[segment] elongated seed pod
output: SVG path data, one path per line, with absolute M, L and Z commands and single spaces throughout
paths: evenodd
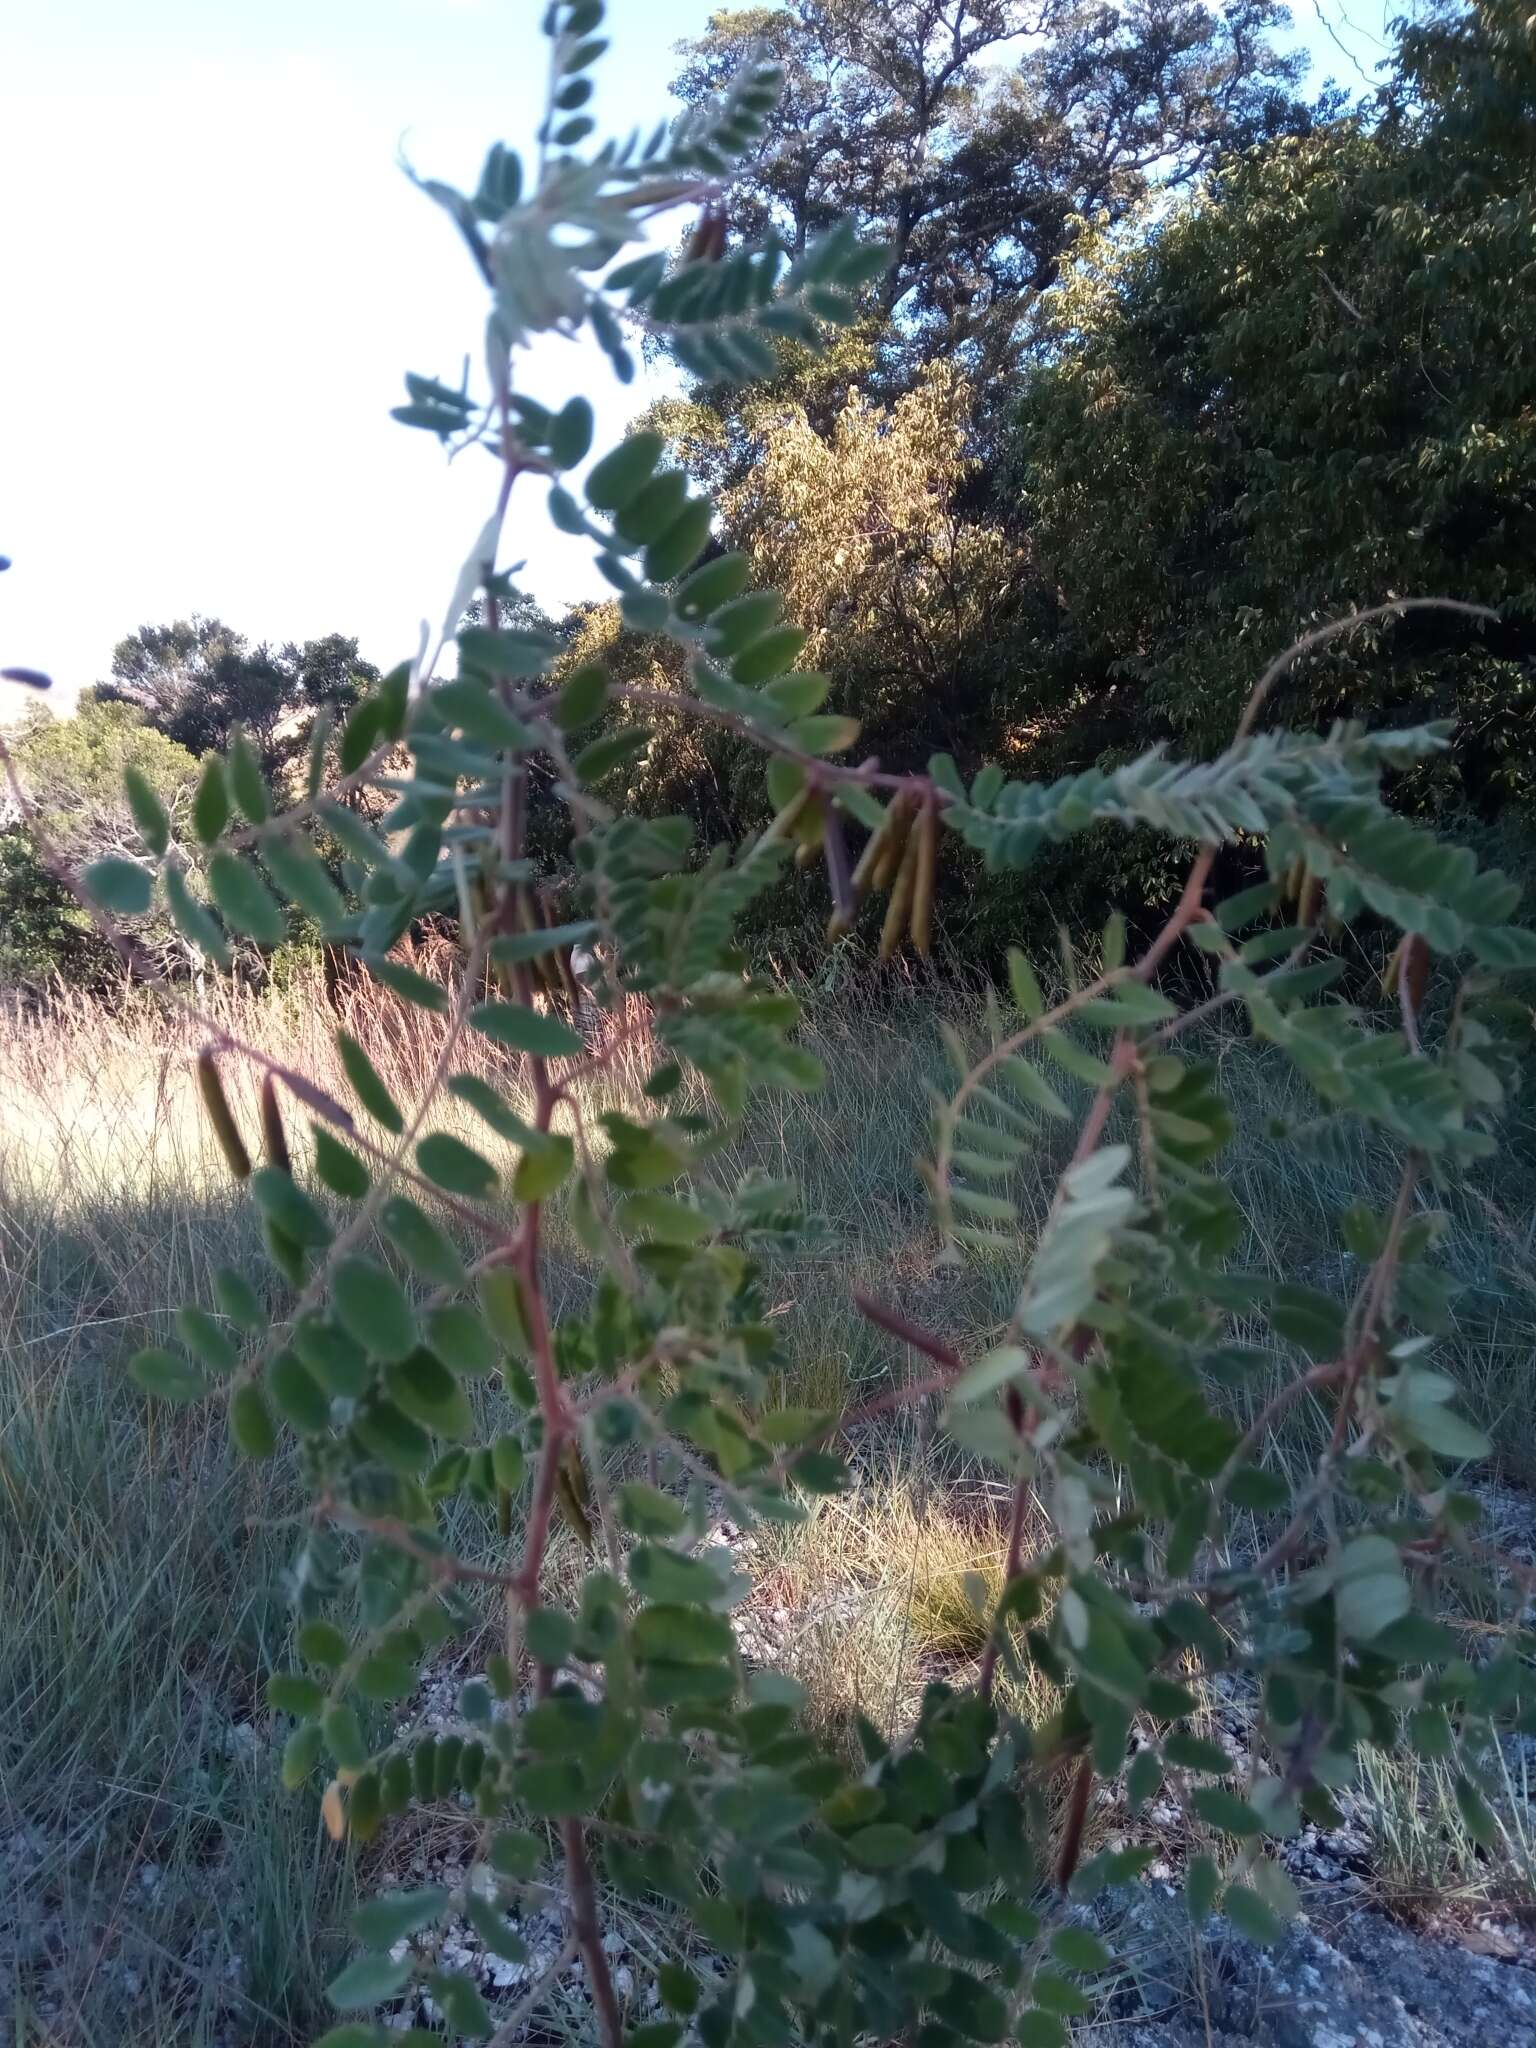
M 900 809 L 904 801 L 905 792 L 898 792 L 865 845 L 852 873 L 851 886 L 856 899 L 874 884 L 874 875 L 893 830 L 898 822 Z
M 1403 994 L 1412 1015 L 1416 1020 L 1426 991 L 1430 962 L 1430 950 L 1420 934 L 1410 933 L 1403 942 L 1401 972 L 1400 977 Z
M 542 987 L 551 1000 L 564 1000 L 565 990 L 559 971 L 556 954 L 552 951 L 533 956 L 526 964 L 532 981 L 536 987 Z
M 764 847 L 778 843 L 790 836 L 802 812 L 814 795 L 811 787 L 808 783 L 777 812 L 761 836 L 758 845 Z
M 888 818 L 889 829 L 870 873 L 870 886 L 878 890 L 893 887 L 907 845 L 912 819 L 912 805 L 904 789 L 893 802 Z
M 260 1116 L 265 1154 L 268 1164 L 292 1176 L 291 1158 L 273 1076 L 269 1072 L 263 1079 L 260 1096 Z
M 938 836 L 936 807 L 929 799 L 923 803 L 918 816 L 914 838 L 916 849 L 910 927 L 914 947 L 919 956 L 926 959 L 930 954 Z
M 1323 905 L 1324 887 L 1321 878 L 1308 867 L 1297 898 L 1297 923 L 1305 927 L 1314 924 Z
M 851 924 L 856 905 L 852 884 L 846 840 L 843 832 L 841 815 L 834 804 L 827 807 L 822 844 L 833 908 L 832 918 L 829 922 L 829 936 L 840 936 Z M 832 925 L 840 925 L 840 930 L 834 934 Z
M 565 1519 L 589 1553 L 596 1549 L 596 1537 L 588 1511 L 589 1491 L 579 1452 L 574 1443 L 568 1443 L 556 1476 L 557 1499 Z
M 573 962 L 573 948 L 568 945 L 560 947 L 554 956 L 554 964 L 557 974 L 559 992 L 573 1022 L 579 1015 L 582 1001 L 582 991 L 576 977 Z
M 541 971 L 552 1000 L 566 1007 L 573 1021 L 579 1013 L 582 992 L 575 975 L 573 964 L 573 947 L 566 943 L 541 957 Z M 538 929 L 549 930 L 559 925 L 564 914 L 561 903 L 549 889 L 541 888 L 538 892 Z
M 525 884 L 519 883 L 514 889 L 512 901 L 512 923 L 514 931 L 531 934 L 544 929 L 545 923 L 538 900 Z M 522 977 L 525 993 L 537 993 L 541 988 L 548 996 L 556 993 L 548 958 L 534 954 L 524 962 Z M 505 970 L 506 992 L 515 998 L 518 993 L 519 974 L 509 963 Z
M 198 1054 L 197 1065 L 200 1092 L 216 1138 L 230 1168 L 237 1180 L 245 1180 L 251 1172 L 251 1161 L 240 1134 L 223 1088 L 215 1057 L 211 1050 L 205 1049 Z
M 813 803 L 805 807 L 796 822 L 795 833 L 798 842 L 795 853 L 795 864 L 802 869 L 808 868 L 820 858 L 826 811 L 825 802 L 818 796 Z
M 1396 994 L 1403 965 L 1404 953 L 1408 942 L 1406 938 L 1400 941 L 1388 960 L 1381 976 L 1381 991 L 1383 996 L 1390 999 Z
M 909 831 L 891 892 L 878 950 L 878 959 L 882 962 L 888 961 L 899 947 L 906 931 L 912 902 L 919 855 L 920 840 L 917 833 Z

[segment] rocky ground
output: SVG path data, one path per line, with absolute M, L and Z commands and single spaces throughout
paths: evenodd
M 1457 1941 L 1411 1932 L 1368 1907 L 1304 1888 L 1305 1914 L 1276 1948 L 1261 1951 L 1218 1920 L 1195 1942 L 1175 1889 L 1157 1883 L 1107 1903 L 1100 1917 L 1129 1960 L 1122 1988 L 1112 1997 L 1110 2014 L 1089 2036 L 1117 2048 L 1223 2048 L 1245 2042 L 1264 2048 L 1478 2048 L 1536 2042 L 1536 1970 L 1527 1962 L 1501 1961 Z
M 1103 1789 L 1097 1829 L 1099 1839 L 1152 1841 L 1160 1852 L 1145 1884 L 1096 1902 L 1091 1914 L 1123 1963 L 1103 2015 L 1081 2038 L 1107 2048 L 1222 2048 L 1240 2042 L 1273 2048 L 1510 2048 L 1536 2040 L 1536 1914 L 1464 1904 L 1423 1912 L 1413 1929 L 1388 1915 L 1366 1810 L 1344 1800 L 1344 1825 L 1329 1831 L 1309 1826 L 1281 1851 L 1303 1900 L 1303 1916 L 1277 1948 L 1261 1951 L 1218 1918 L 1195 1936 L 1179 1897 L 1186 1847 L 1179 1808 L 1153 1804 L 1132 1829 L 1111 1788 Z M 559 1895 L 512 1922 L 528 1948 L 527 1961 L 509 1962 L 489 1952 L 468 1922 L 452 1922 L 438 1931 L 438 1962 L 476 1977 L 497 2026 L 496 2046 L 588 2038 L 590 2013 L 582 1964 L 569 1953 Z M 50 1998 L 48 1978 L 59 1957 L 60 1930 L 39 1875 L 53 1859 L 53 1846 L 24 1826 L 0 1835 L 0 1985 L 26 1983 L 33 2011 L 61 2028 L 51 2040 L 68 2043 L 67 2002 Z M 465 1838 L 456 1829 L 409 1826 L 387 1841 L 368 1877 L 369 1892 L 464 1883 Z M 604 1940 L 631 2025 L 655 2016 L 646 1929 L 617 1916 Z M 775 1609 L 770 1600 L 748 1601 L 739 1618 L 743 1648 L 752 1662 L 777 1656 L 786 1626 L 804 1621 Z M 1491 1492 L 1487 1505 L 1497 1542 L 1536 1558 L 1536 1514 L 1523 1496 Z M 204 1982 L 228 1982 L 231 1994 L 221 2048 L 247 2048 L 254 2038 L 240 2016 L 238 1953 L 186 1957 Z M 1242 1764 L 1252 1716 L 1241 1688 L 1232 1685 L 1213 1703 L 1212 1730 Z M 454 1718 L 461 1674 L 445 1669 L 430 1676 L 408 1718 L 441 1726 Z M 439 2018 L 429 1993 L 417 1991 L 390 2016 L 399 2029 Z M 103 1958 L 130 2004 L 141 1988 L 127 1953 Z M 247 1723 L 228 1737 L 243 1753 L 268 1745 L 267 1731 Z M 841 1625 L 857 1628 L 859 1594 L 853 1587 L 837 1594 Z M 5 1999 L 0 1997 L 0 2048 L 21 2048 Z M 155 1864 L 145 1861 L 129 1880 L 149 1896 L 161 1880 Z M 726 1524 L 716 1534 L 749 1562 L 750 1541 Z M 1527 1784 L 1536 1774 L 1525 1744 L 1512 1759 Z M 536 1984 L 540 2017 L 530 2032 L 524 2013 Z

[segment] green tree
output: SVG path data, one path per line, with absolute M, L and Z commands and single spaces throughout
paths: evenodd
M 898 364 L 958 353 L 984 382 L 1013 370 L 1023 317 L 1054 278 L 1078 217 L 1104 211 L 1118 218 L 1148 194 L 1189 182 L 1234 147 L 1310 119 L 1289 93 L 1301 64 L 1277 51 L 1271 36 L 1289 17 L 1273 0 L 1239 0 L 1217 12 L 1188 0 L 1135 0 L 1123 8 L 1066 0 L 792 0 L 792 5 L 722 8 L 701 37 L 685 45 L 677 91 L 691 104 L 715 89 L 755 41 L 768 43 L 788 80 L 767 148 L 732 199 L 732 219 L 747 237 L 777 231 L 796 255 L 835 219 L 851 215 L 890 246 L 890 263 L 873 296 Z
M 49 840 L 73 863 L 134 849 L 138 836 L 123 785 L 124 770 L 132 769 L 144 778 L 173 817 L 183 814 L 198 776 L 198 761 L 188 749 L 156 728 L 141 711 L 128 703 L 98 700 L 86 693 L 72 717 L 54 717 L 44 705 L 35 705 L 8 741 L 29 799 Z
M 1402 37 L 1398 75 L 1378 116 L 1343 119 L 1257 149 L 1221 169 L 1199 194 L 1130 233 L 1101 222 L 1086 236 L 1049 305 L 1050 359 L 1032 373 L 1018 425 L 1013 464 L 1032 545 L 1060 604 L 1042 668 L 1042 721 L 1055 742 L 1040 758 L 1076 762 L 1161 737 L 1202 746 L 1230 727 L 1256 663 L 1319 621 L 1416 593 L 1452 596 L 1497 608 L 1497 625 L 1432 613 L 1377 621 L 1297 663 L 1281 687 L 1278 714 L 1312 727 L 1340 715 L 1455 720 L 1452 756 L 1433 768 L 1434 801 L 1463 802 L 1485 816 L 1532 795 L 1531 726 L 1536 714 L 1536 368 L 1528 339 L 1536 318 L 1536 52 L 1517 8 L 1492 0 L 1460 15 L 1448 11 Z
M 59 862 L 75 868 L 103 859 L 131 859 L 139 849 L 139 833 L 124 786 L 125 769 L 135 773 L 177 825 L 184 828 L 199 770 L 195 758 L 127 703 L 98 701 L 86 692 L 72 716 L 59 718 L 38 702 L 7 737 L 7 745 L 37 830 L 26 843 L 10 831 L 0 872 L 0 916 L 6 935 L 0 958 L 0 977 L 39 983 L 55 974 L 69 981 L 98 983 L 118 978 L 121 966 L 56 872 Z M 159 913 L 135 933 L 134 951 L 165 964 L 184 965 L 185 952 L 169 918 Z
M 971 384 L 956 365 L 928 364 L 904 394 L 881 402 L 849 380 L 847 333 L 831 337 L 824 362 L 811 355 L 789 375 L 752 386 L 734 407 L 730 459 L 701 460 L 695 436 L 721 415 L 682 401 L 654 407 L 648 419 L 668 431 L 691 471 L 716 474 L 722 543 L 743 553 L 757 579 L 778 587 L 805 637 L 795 656 L 797 667 L 835 679 L 838 701 L 859 715 L 862 742 L 889 768 L 915 767 L 937 749 L 950 750 L 969 772 L 987 758 L 1021 761 L 1030 743 L 1028 657 L 1037 642 L 1041 605 L 1027 550 L 988 510 L 973 441 Z M 573 636 L 572 663 L 601 659 L 632 688 L 645 691 L 654 731 L 644 755 L 622 769 L 624 800 L 646 814 L 687 814 L 704 847 L 738 840 L 771 816 L 755 747 L 739 733 L 667 711 L 669 699 L 688 695 L 690 673 L 673 640 L 627 627 L 616 601 L 586 609 Z M 755 905 L 748 922 L 754 937 L 780 949 L 817 945 L 825 914 L 815 884 L 791 869 Z M 975 876 L 963 858 L 940 879 L 942 909 L 974 930 Z M 1012 905 L 997 920 L 1019 936 Z
M 255 646 L 217 619 L 193 618 L 139 629 L 116 645 L 109 680 L 97 686 L 96 697 L 136 705 L 156 728 L 197 755 L 224 750 L 237 723 L 250 736 L 267 774 L 276 774 L 302 751 L 317 713 L 342 714 L 379 675 L 378 668 L 360 658 L 357 640 L 337 633 L 275 649 L 264 643 Z
M 77 985 L 96 986 L 117 976 L 117 962 L 110 946 L 99 936 L 73 889 L 46 866 L 31 833 L 16 827 L 0 831 L 0 989 L 22 986 L 41 990 L 56 979 Z

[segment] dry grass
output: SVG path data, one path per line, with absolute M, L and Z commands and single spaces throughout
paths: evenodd
M 259 1685 L 288 1628 L 283 1569 L 295 1483 L 281 1461 L 256 1475 L 231 1461 L 216 1417 L 148 1415 L 122 1371 L 135 1347 L 165 1337 L 170 1306 L 209 1297 L 218 1264 L 263 1270 L 256 1230 L 204 1125 L 191 1070 L 203 1032 L 139 1000 L 113 1011 L 64 1001 L 45 1018 L 0 1011 L 0 1537 L 9 1606 L 0 1642 L 0 1859 L 0 1888 L 23 1902 L 0 1920 L 0 1974 L 21 2014 L 45 1984 L 67 2001 L 51 2025 L 70 2048 L 239 2037 L 274 2043 L 305 2038 L 321 2021 L 318 1987 L 336 1963 L 350 1870 L 333 1852 L 316 1853 L 305 1810 L 275 1797 L 261 1734 Z M 785 1334 L 784 1400 L 836 1409 L 927 1369 L 852 1309 L 849 1283 L 869 1285 L 970 1352 L 987 1342 L 1011 1304 L 1029 1248 L 982 1271 L 942 1267 L 913 1163 L 925 1147 L 928 1090 L 946 1075 L 929 997 L 874 1004 L 843 991 L 808 1037 L 831 1075 L 820 1096 L 758 1103 L 721 1171 L 756 1169 L 797 1179 L 827 1226 L 829 1249 L 776 1259 L 766 1274 L 772 1313 Z M 897 1729 L 930 1679 L 969 1671 L 1001 1573 L 1003 1538 L 996 1489 L 931 1439 L 932 1416 L 915 1406 L 860 1435 L 856 1490 L 819 1504 L 805 1528 L 757 1533 L 750 1618 L 810 1684 L 815 1719 L 841 1740 L 855 1711 Z M 1528 1372 L 1536 1325 L 1536 1146 L 1516 1119 L 1494 1181 L 1452 1204 L 1447 1262 L 1463 1285 L 1447 1349 L 1514 1478 L 1536 1477 Z M 1334 1219 L 1355 1193 L 1385 1184 L 1391 1166 L 1345 1124 L 1316 1129 L 1302 1149 L 1268 1133 L 1269 1119 L 1307 1115 L 1288 1070 L 1270 1055 L 1234 1040 L 1216 1048 L 1246 1115 L 1225 1169 L 1252 1221 L 1252 1260 L 1326 1285 Z M 224 997 L 216 1022 L 349 1099 L 330 1032 L 345 1022 L 402 1098 L 412 1098 L 437 1057 L 442 1022 L 390 999 L 355 995 L 339 1018 L 304 984 L 258 997 Z M 1392 1765 L 1376 1788 L 1384 1850 L 1404 1890 L 1487 1883 L 1437 1784 Z M 556 1306 L 582 1298 L 588 1270 L 555 1218 L 550 1285 Z M 618 1054 L 603 1100 L 633 1103 L 650 1054 L 641 1028 Z M 1058 1161 L 1046 1151 L 1016 1193 L 1038 1215 Z M 247 1129 L 256 1130 L 252 1075 L 231 1055 L 228 1078 Z M 461 1064 L 508 1084 L 494 1049 L 470 1039 Z M 495 1150 L 460 1104 L 432 1120 Z M 1306 1456 L 1308 1418 L 1298 1417 L 1290 1455 Z
M 868 1472 L 848 1494 L 816 1499 L 803 1525 L 758 1532 L 751 1557 L 753 1592 L 745 1612 L 746 1626 L 808 1687 L 813 1721 L 838 1742 L 851 1745 L 853 1716 L 862 1715 L 893 1739 L 910 1724 L 926 1684 L 938 1678 L 960 1686 L 974 1677 L 1003 1581 L 1010 1497 L 1005 1487 L 974 1472 L 944 1471 L 932 1459 L 918 1465 L 899 1460 Z M 1049 1546 L 1048 1524 L 1040 1513 L 1026 1536 L 1026 1549 Z M 1043 1686 L 1038 1700 L 1015 1700 L 1025 1713 L 1046 1699 Z

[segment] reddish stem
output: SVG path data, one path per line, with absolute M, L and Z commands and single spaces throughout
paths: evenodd
M 1064 1820 L 1056 1871 L 1057 1884 L 1062 1891 L 1066 1891 L 1078 1865 L 1094 1772 L 1091 1755 L 1086 1754 L 1081 1757 L 1074 1779 Z
M 1009 1537 L 1004 1569 L 1003 1599 L 1019 1575 L 1022 1560 L 1024 1532 L 1032 1488 L 1026 1476 L 1022 1475 L 1015 1482 Z M 1003 1620 L 1000 1615 L 995 1621 L 983 1654 L 978 1683 L 981 1698 L 989 1702 L 993 1694 Z M 1006 1405 L 1010 1421 L 1022 1438 L 1027 1431 L 1028 1421 L 1017 1390 L 1011 1387 L 1007 1392 Z
M 857 1287 L 851 1292 L 855 1305 L 863 1315 L 900 1340 L 933 1360 L 953 1376 L 964 1372 L 964 1361 L 942 1338 L 912 1322 L 899 1311 L 887 1306 Z
M 574 1816 L 561 1821 L 560 1828 L 570 1898 L 572 1926 L 591 1986 L 603 2048 L 621 2048 L 624 2027 L 602 1939 L 596 1907 L 595 1885 L 582 1824 Z

